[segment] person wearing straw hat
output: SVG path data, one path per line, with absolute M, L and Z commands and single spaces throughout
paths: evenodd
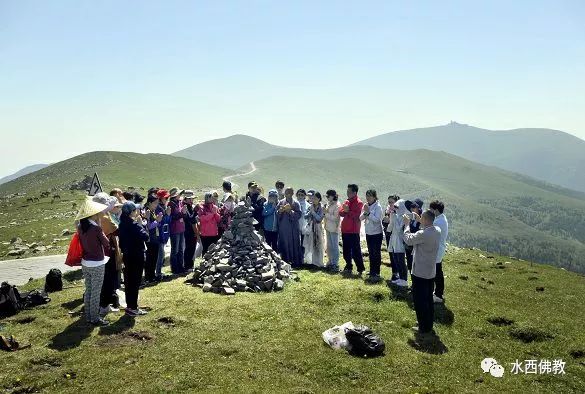
M 119 247 L 117 238 L 118 232 L 118 227 L 112 220 L 109 213 L 118 202 L 116 198 L 103 192 L 99 192 L 91 200 L 108 206 L 108 208 L 100 214 L 100 225 L 110 244 L 110 247 L 107 254 L 110 257 L 105 266 L 104 278 L 101 291 L 100 300 L 100 315 L 104 317 L 107 313 L 119 311 L 119 299 L 116 290 L 120 288 L 120 272 L 122 268 L 121 254 Z
M 101 291 L 104 278 L 105 266 L 109 259 L 104 252 L 109 250 L 110 244 L 99 223 L 100 221 L 99 215 L 110 207 L 107 205 L 96 202 L 88 198 L 82 204 L 76 217 L 79 222 L 78 229 L 78 235 L 83 251 L 82 262 L 82 271 L 85 282 L 85 289 L 84 302 L 85 316 L 88 323 L 98 326 L 105 326 L 109 324 L 108 321 L 100 317 L 99 312 Z
M 187 209 L 180 197 L 184 192 L 175 187 L 169 190 L 169 206 L 171 209 L 171 221 L 170 228 L 171 250 L 170 265 L 172 274 L 181 274 L 185 272 L 184 263 L 185 235 L 185 222 L 188 218 Z
M 131 317 L 145 315 L 147 312 L 138 307 L 138 295 L 145 263 L 145 243 L 149 238 L 149 234 L 143 226 L 138 205 L 131 201 L 126 201 L 123 206 L 119 231 L 120 246 L 123 253 L 124 269 L 124 279 L 127 307 L 125 313 Z

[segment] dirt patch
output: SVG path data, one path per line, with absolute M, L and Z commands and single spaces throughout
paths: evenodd
M 130 345 L 142 343 L 147 343 L 153 340 L 155 337 L 151 334 L 146 331 L 129 331 L 110 336 L 99 343 L 100 346 L 111 346 Z
M 488 322 L 494 325 L 499 326 L 508 326 L 513 324 L 514 320 L 501 316 L 497 316 L 495 317 L 491 317 L 487 319 Z
M 528 277 L 527 280 L 532 281 L 538 280 L 539 278 L 535 276 L 530 276 L 532 277 Z
M 460 275 L 459 278 L 461 280 L 467 281 L 469 279 L 468 276 L 464 275 Z
M 167 328 L 171 328 L 175 327 L 177 323 L 176 322 L 174 318 L 169 316 L 165 316 L 167 317 L 162 317 L 158 319 L 157 318 L 157 323 L 158 323 L 160 327 Z
M 541 329 L 533 327 L 519 327 L 517 328 L 511 329 L 509 333 L 512 338 L 519 340 L 525 343 L 540 342 L 552 339 L 555 337 L 550 333 Z
M 14 322 L 18 324 L 28 324 L 36 320 L 36 317 L 30 316 L 26 317 L 20 318 L 19 319 L 15 319 Z
M 540 287 L 536 287 L 536 291 L 539 292 L 543 292 L 545 291 L 545 287 L 539 286 Z

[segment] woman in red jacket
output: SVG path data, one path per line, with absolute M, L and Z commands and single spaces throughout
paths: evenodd
M 204 203 L 198 206 L 198 212 L 197 212 L 200 224 L 200 237 L 202 244 L 202 254 L 205 255 L 211 245 L 218 241 L 220 237 L 218 230 L 218 225 L 221 219 L 219 212 L 219 208 L 213 203 L 213 194 L 209 192 L 205 194 Z

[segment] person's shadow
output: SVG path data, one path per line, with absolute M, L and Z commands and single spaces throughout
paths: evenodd
M 116 321 L 107 326 L 101 328 L 99 334 L 100 335 L 114 335 L 119 334 L 130 329 L 135 326 L 135 318 L 127 315 L 124 315 Z
M 77 319 L 73 322 L 60 333 L 54 336 L 48 346 L 51 349 L 59 351 L 65 351 L 79 346 L 83 340 L 87 339 L 91 334 L 95 327 L 88 323 L 82 319 Z
M 422 334 L 416 333 L 415 336 L 407 341 L 408 345 L 417 350 L 425 353 L 438 355 L 443 354 L 448 352 L 447 346 L 443 343 L 438 335 L 434 331 L 427 334 Z

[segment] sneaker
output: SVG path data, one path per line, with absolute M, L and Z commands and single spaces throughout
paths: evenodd
M 398 280 L 397 280 L 395 284 L 400 287 L 408 287 L 408 282 L 406 280 L 400 279 Z
M 138 312 L 139 311 L 128 308 L 126 308 L 125 311 L 125 313 L 127 316 L 134 317 L 138 316 Z
M 109 321 L 106 320 L 102 318 L 98 318 L 98 319 L 90 323 L 93 325 L 96 326 L 105 326 L 109 325 Z
M 99 315 L 101 316 L 105 316 L 110 312 L 109 307 L 100 307 L 99 311 Z
M 396 285 L 397 285 L 400 280 L 399 278 L 395 278 L 391 280 L 390 283 Z
M 143 316 L 149 313 L 145 310 L 139 308 L 135 311 L 138 317 L 139 316 Z
M 433 299 L 434 303 L 444 303 L 444 299 L 436 296 L 437 295 L 433 295 Z

